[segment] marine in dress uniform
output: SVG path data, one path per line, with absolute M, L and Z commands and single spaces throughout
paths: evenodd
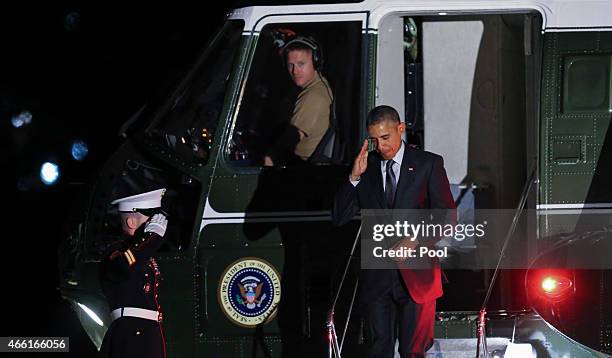
M 112 204 L 117 204 L 121 216 L 124 239 L 107 251 L 101 268 L 100 277 L 102 288 L 110 307 L 112 322 L 104 338 L 100 353 L 101 357 L 141 357 L 152 358 L 165 357 L 165 342 L 161 322 L 162 318 L 158 298 L 161 275 L 153 255 L 162 244 L 167 225 L 167 219 L 160 211 L 162 197 L 166 189 L 160 189 L 115 200 Z

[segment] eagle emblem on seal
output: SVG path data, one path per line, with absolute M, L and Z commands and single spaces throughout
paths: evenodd
M 243 279 L 237 284 L 239 288 L 241 299 L 236 300 L 242 305 L 245 306 L 249 309 L 252 309 L 258 307 L 264 302 L 267 297 L 265 293 L 262 295 L 263 284 L 260 280 L 254 277 L 250 276 Z

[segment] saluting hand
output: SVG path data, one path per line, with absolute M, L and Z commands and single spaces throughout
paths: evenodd
M 362 147 L 359 153 L 354 162 L 354 164 L 351 172 L 350 179 L 354 181 L 359 180 L 361 175 L 364 173 L 367 168 L 368 150 L 368 142 L 366 138 L 363 143 Z
M 163 237 L 166 231 L 168 221 L 164 214 L 160 213 L 153 215 L 151 219 L 145 224 L 144 232 L 153 232 Z

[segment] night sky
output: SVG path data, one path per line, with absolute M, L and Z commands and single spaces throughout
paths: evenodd
M 214 8 L 184 4 L 150 2 L 135 4 L 113 1 L 24 1 L 16 5 L 0 4 L 0 113 L 1 131 L 9 137 L 3 141 L 8 143 L 3 159 L 8 177 L 5 184 L 10 190 L 10 206 L 2 221 L 4 250 L 2 265 L 4 279 L 2 283 L 3 310 L 0 327 L 0 336 L 70 336 L 71 355 L 82 357 L 95 356 L 95 350 L 66 302 L 62 301 L 58 292 L 57 245 L 66 234 L 71 214 L 85 209 L 74 205 L 78 194 L 88 192 L 105 160 L 122 141 L 117 135 L 120 125 L 144 104 L 161 97 L 173 89 L 222 23 L 228 10 L 246 4 L 235 1 L 224 2 Z M 49 159 L 60 165 L 60 178 L 56 185 L 44 186 L 39 179 L 40 165 Z M 89 154 L 82 162 L 71 159 L 70 146 L 74 139 L 84 140 L 89 146 Z M 11 118 L 24 111 L 32 113 L 32 123 L 19 128 L 11 126 Z

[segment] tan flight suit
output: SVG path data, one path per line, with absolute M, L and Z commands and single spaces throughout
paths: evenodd
M 294 151 L 295 155 L 304 160 L 308 160 L 321 140 L 329 126 L 330 107 L 333 96 L 327 80 L 323 77 L 316 73 L 313 79 L 307 84 L 304 87 L 297 98 L 292 117 L 290 123 L 296 127 L 306 135 L 299 141 Z

